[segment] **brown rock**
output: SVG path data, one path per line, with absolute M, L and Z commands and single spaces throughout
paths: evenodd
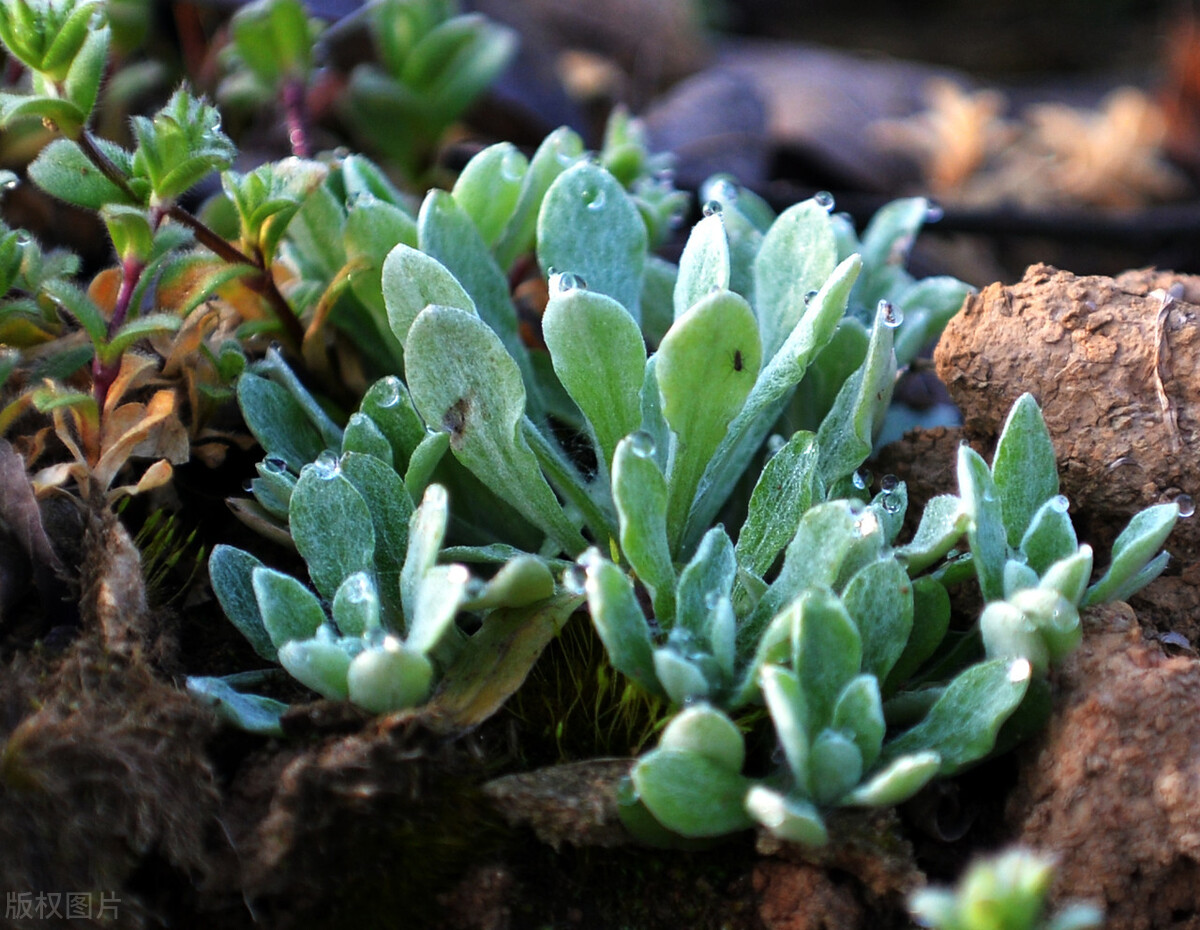
M 1200 495 L 1200 335 L 1200 279 L 1153 271 L 1132 272 L 1117 278 L 1081 277 L 1044 265 L 1032 265 L 1019 283 L 1006 287 L 995 283 L 967 299 L 961 313 L 951 321 L 934 355 L 938 370 L 963 414 L 965 432 L 972 437 L 995 437 L 1016 397 L 1028 390 L 1038 399 L 1057 451 L 1063 492 L 1072 500 L 1072 510 L 1119 529 L 1132 515 L 1147 506 L 1180 494 Z M 1187 564 L 1200 558 L 1200 522 L 1182 523 L 1172 536 L 1169 549 Z
M 760 894 L 759 916 L 767 930 L 852 930 L 864 925 L 864 911 L 849 889 L 836 884 L 827 872 L 817 867 L 764 859 L 755 869 L 753 879 L 755 891 Z
M 1060 708 L 1044 737 L 1028 753 L 1016 790 L 1009 801 L 1008 816 L 1020 843 L 1058 855 L 1061 864 L 1055 893 L 1063 898 L 1089 898 L 1104 904 L 1107 930 L 1200 927 L 1200 721 L 1193 708 L 1200 689 L 1200 663 L 1190 657 L 1166 657 L 1157 644 L 1145 644 L 1131 609 L 1118 603 L 1087 614 L 1085 642 L 1062 666 Z

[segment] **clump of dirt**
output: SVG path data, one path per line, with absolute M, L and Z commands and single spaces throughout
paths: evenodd
M 1098 562 L 1103 565 L 1104 549 L 1134 514 L 1155 503 L 1200 496 L 1200 278 L 1153 270 L 1132 271 L 1115 278 L 1078 276 L 1044 265 L 1032 265 L 1020 282 L 1010 286 L 993 284 L 967 299 L 961 312 L 951 320 L 935 352 L 936 367 L 964 418 L 963 433 L 969 439 L 991 441 L 999 433 L 1008 410 L 1021 393 L 1028 391 L 1038 400 L 1057 452 L 1062 486 L 1083 537 L 1098 547 Z M 1200 619 L 1192 608 L 1200 603 L 1197 568 L 1200 558 L 1200 521 L 1181 521 L 1168 540 L 1175 566 L 1143 602 L 1146 621 L 1194 640 L 1200 635 Z
M 1200 663 L 1190 657 L 1167 657 L 1157 644 L 1144 641 L 1133 612 L 1126 604 L 1114 604 L 1086 613 L 1084 644 L 1062 665 L 1058 680 L 1057 712 L 1044 736 L 1026 750 L 1018 786 L 1008 803 L 1008 817 L 1021 843 L 1059 856 L 1060 865 L 1055 894 L 1061 898 L 1090 898 L 1104 905 L 1109 930 L 1200 927 L 1200 720 L 1193 711 L 1200 684 Z

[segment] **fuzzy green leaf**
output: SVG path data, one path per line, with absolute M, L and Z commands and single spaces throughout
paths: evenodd
M 798 790 L 806 797 L 812 797 L 812 787 L 809 773 L 811 714 L 798 677 L 792 670 L 769 664 L 763 666 L 760 674 L 762 694 L 774 725 L 778 740 Z
M 686 628 L 698 637 L 705 633 L 709 614 L 719 596 L 730 596 L 736 576 L 737 565 L 732 544 L 722 526 L 716 526 L 706 534 L 693 557 L 680 573 L 677 589 L 676 626 Z
M 801 519 L 810 508 L 817 496 L 817 449 L 814 433 L 799 431 L 767 461 L 751 495 L 748 514 L 739 534 L 737 545 L 737 555 L 739 564 L 760 576 L 764 576 L 780 552 L 794 536 Z
M 593 621 L 613 667 L 630 678 L 651 694 L 666 697 L 655 670 L 653 646 L 648 625 L 630 581 L 619 567 L 603 559 L 594 550 L 587 556 L 586 589 Z
M 373 562 L 376 582 L 389 622 L 399 623 L 402 616 L 400 577 L 407 553 L 409 524 L 413 513 L 412 501 L 403 482 L 393 469 L 375 457 L 351 451 L 341 457 L 342 474 L 355 488 L 367 506 L 374 533 L 374 549 Z
M 265 378 L 246 372 L 239 379 L 237 388 L 238 400 L 247 426 L 269 456 L 282 458 L 293 472 L 298 472 L 307 464 L 315 460 L 325 448 L 321 435 L 308 419 L 304 410 L 285 388 Z
M 251 578 L 252 586 L 263 621 L 264 627 L 277 651 L 285 644 L 294 640 L 306 640 L 312 638 L 326 621 L 326 616 L 316 596 L 297 580 L 286 574 L 264 567 L 258 567 L 252 570 Z
M 331 600 L 344 579 L 358 571 L 371 571 L 375 546 L 375 534 L 370 511 L 362 496 L 342 472 L 339 464 L 322 460 L 303 468 L 292 494 L 289 507 L 289 524 L 292 537 L 300 553 L 306 559 L 310 576 L 318 591 Z
M 639 798 L 663 826 L 685 837 L 718 836 L 750 827 L 754 823 L 744 809 L 744 800 L 752 784 L 749 779 L 704 756 L 689 752 L 658 749 L 642 757 L 633 768 L 631 776 Z
M 676 577 L 667 534 L 667 491 L 666 482 L 648 447 L 650 442 L 645 432 L 621 440 L 614 456 L 612 477 L 613 495 L 619 519 L 621 550 L 630 565 L 650 591 L 657 620 L 665 629 L 674 622 Z
M 863 670 L 883 681 L 901 656 L 908 641 L 913 627 L 913 598 L 911 582 L 905 570 L 897 560 L 887 557 L 866 565 L 851 577 L 842 594 L 843 601 L 862 638 Z M 868 759 L 865 764 L 869 767 L 874 759 Z
M 899 757 L 842 798 L 840 804 L 849 806 L 882 807 L 894 806 L 908 799 L 914 795 L 938 774 L 941 764 L 941 757 L 934 751 L 922 751 Z
M 390 327 L 402 345 L 406 345 L 409 331 L 417 315 L 429 305 L 452 307 L 476 314 L 474 301 L 455 277 L 435 258 L 407 245 L 401 244 L 394 247 L 385 260 L 382 269 L 382 287 Z
M 723 713 L 706 704 L 688 706 L 673 718 L 664 730 L 659 745 L 660 749 L 692 753 L 706 758 L 733 773 L 740 773 L 745 760 L 745 749 L 743 737 L 736 725 Z
M 197 676 L 189 676 L 185 682 L 189 693 L 203 702 L 210 704 L 222 719 L 248 732 L 263 736 L 283 736 L 280 717 L 288 708 L 287 704 L 273 699 L 239 692 L 221 678 Z
M 408 363 L 409 387 L 415 403 L 426 421 L 449 433 L 451 449 L 456 458 L 497 495 L 507 500 L 524 516 L 547 533 L 571 555 L 580 552 L 586 545 L 566 516 L 544 477 L 522 431 L 526 396 L 519 369 L 494 332 L 476 316 L 453 308 L 431 307 L 419 314 L 409 332 Z
M 957 468 L 958 482 L 964 511 L 969 519 L 967 535 L 982 593 L 986 601 L 1003 599 L 1003 570 L 1008 558 L 1008 548 L 1000 496 L 985 462 L 976 452 L 964 444 L 959 449 Z
M 872 673 L 855 677 L 842 691 L 835 706 L 832 721 L 833 728 L 852 735 L 853 740 L 861 756 L 863 770 L 868 770 L 873 766 L 881 750 L 886 728 L 878 680 Z
M 1074 554 L 1078 549 L 1078 541 L 1068 511 L 1066 497 L 1055 495 L 1042 504 L 1034 513 L 1027 529 L 1019 542 L 1020 551 L 1026 558 L 1029 567 L 1040 576 L 1053 564 Z
M 747 794 L 745 804 L 747 812 L 775 836 L 786 841 L 809 847 L 819 847 L 828 843 L 828 832 L 817 808 L 807 801 L 793 796 L 788 796 L 762 785 L 755 785 Z
M 704 218 L 693 228 L 681 257 L 673 295 L 674 318 L 678 319 L 692 307 L 714 290 L 728 290 L 730 286 L 730 270 L 729 247 L 721 214 L 715 213 Z
M 350 664 L 347 677 L 348 696 L 353 703 L 373 713 L 388 713 L 420 704 L 429 694 L 433 681 L 433 666 L 425 656 L 388 640 L 383 647 L 368 649 L 356 656 Z
M 916 532 L 910 542 L 896 550 L 896 556 L 903 561 L 911 575 L 916 575 L 946 555 L 962 537 L 968 527 L 968 517 L 963 509 L 959 498 L 953 495 L 938 495 L 927 502 Z
M 257 568 L 263 567 L 261 562 L 249 553 L 226 544 L 219 544 L 213 549 L 208 566 L 213 591 L 226 615 L 234 625 L 247 639 L 258 655 L 272 662 L 277 661 L 277 649 L 266 629 L 252 583 L 252 573 Z
M 539 214 L 537 228 L 538 256 L 541 267 L 582 276 L 590 289 L 611 297 L 624 307 L 636 321 L 640 321 L 640 298 L 647 243 L 647 232 L 640 214 L 619 183 L 602 167 L 581 161 L 561 173 L 547 191 Z
M 1015 548 L 1019 545 L 1038 509 L 1058 494 L 1059 487 L 1057 463 L 1052 442 L 1037 403 L 1031 394 L 1025 393 L 1016 401 L 1010 411 L 998 441 L 992 467 L 992 477 L 1000 497 L 1008 545 Z
M 1087 590 L 1082 606 L 1090 606 L 1111 600 L 1127 590 L 1126 584 L 1150 564 L 1178 519 L 1179 508 L 1176 503 L 1154 505 L 1136 514 L 1118 536 L 1113 545 L 1111 563 L 1102 577 Z
M 489 249 L 496 244 L 517 207 L 529 163 L 523 154 L 511 143 L 503 142 L 485 148 L 470 159 L 455 182 L 452 192 L 453 199 L 473 221 L 482 239 Z
M 339 643 L 318 638 L 303 640 L 292 640 L 280 646 L 279 653 L 280 664 L 296 679 L 307 687 L 330 700 L 344 700 L 348 696 L 347 675 L 351 662 L 351 655 Z

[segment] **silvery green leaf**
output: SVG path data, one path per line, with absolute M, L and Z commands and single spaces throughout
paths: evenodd
M 873 674 L 855 676 L 842 691 L 835 706 L 832 721 L 833 729 L 850 734 L 861 756 L 863 770 L 871 769 L 880 753 L 886 728 L 878 680 Z
M 842 593 L 843 603 L 856 625 L 862 639 L 862 669 L 882 681 L 886 680 L 889 673 L 903 653 L 913 628 L 913 599 L 912 586 L 906 571 L 895 558 L 886 557 L 865 565 L 852 576 Z M 870 766 L 874 759 L 868 759 L 865 765 Z
M 359 411 L 367 415 L 388 441 L 393 453 L 392 464 L 397 472 L 402 473 L 407 469 L 410 457 L 427 434 L 425 426 L 413 405 L 407 387 L 400 378 L 392 375 L 380 379 L 369 387 L 360 404 Z
M 678 273 L 678 266 L 655 255 L 648 255 L 645 265 L 641 301 L 642 316 L 641 330 L 649 346 L 656 348 L 674 320 L 674 294 Z
M 975 569 L 985 601 L 1003 599 L 1003 570 L 1008 558 L 1008 549 L 1000 496 L 985 462 L 974 450 L 964 444 L 960 446 L 957 465 L 958 482 L 963 508 L 969 519 L 967 535 Z
M 668 501 L 668 534 L 673 544 L 679 543 L 700 479 L 732 420 L 740 412 L 757 378 L 761 357 L 757 325 L 749 305 L 739 296 L 726 290 L 710 294 L 674 323 L 658 348 L 656 370 L 664 418 L 675 436 L 667 469 Z
M 352 573 L 372 569 L 376 542 L 371 513 L 365 501 L 335 459 L 329 462 L 322 460 L 304 467 L 292 495 L 289 508 L 289 526 L 296 547 L 307 563 L 310 577 L 319 592 L 326 598 L 332 598 L 343 580 Z
M 436 259 L 453 275 L 473 300 L 475 311 L 497 336 L 515 363 L 530 391 L 530 410 L 540 411 L 540 401 L 528 352 L 520 337 L 518 318 L 510 296 L 507 278 L 495 261 L 471 220 L 457 205 L 449 193 L 434 190 L 428 194 L 418 214 L 418 228 L 420 247 L 423 252 Z
M 705 217 L 694 226 L 681 256 L 673 296 L 674 319 L 677 319 L 712 291 L 730 289 L 730 253 L 722 215 L 717 212 Z
M 739 643 L 751 641 L 772 616 L 806 589 L 815 586 L 833 586 L 841 570 L 844 560 L 859 538 L 861 512 L 848 501 L 835 501 L 817 505 L 805 513 L 792 540 L 785 551 L 784 562 L 779 574 L 761 599 L 750 622 L 743 625 L 739 632 Z
M 828 833 L 817 808 L 806 800 L 786 795 L 762 785 L 754 785 L 746 795 L 745 804 L 747 812 L 758 822 L 778 838 L 804 846 L 817 847 L 825 845 L 828 841 Z
M 567 519 L 526 440 L 522 427 L 526 396 L 519 369 L 494 332 L 472 314 L 450 308 L 432 307 L 421 312 L 410 329 L 407 365 L 410 392 L 426 421 L 449 433 L 451 450 L 457 459 L 498 496 L 505 499 L 527 519 L 544 530 L 571 555 L 586 547 L 578 531 Z
M 264 624 L 251 580 L 253 571 L 263 566 L 261 562 L 248 552 L 223 544 L 218 544 L 213 550 L 208 563 L 209 574 L 213 590 L 225 614 L 249 642 L 257 654 L 270 661 L 277 661 L 277 650 Z
M 496 244 L 517 207 L 529 166 L 527 158 L 511 143 L 502 142 L 484 148 L 469 160 L 453 186 L 452 195 L 458 206 L 472 219 L 484 243 L 490 248 Z
M 595 549 L 586 554 L 586 590 L 592 619 L 613 667 L 634 681 L 652 695 L 666 697 L 655 670 L 654 650 L 649 628 L 631 582 L 619 567 L 603 559 Z
M 1151 560 L 1163 543 L 1178 519 L 1179 508 L 1176 503 L 1154 505 L 1136 514 L 1114 542 L 1110 566 L 1099 580 L 1089 588 L 1083 601 L 1083 606 L 1089 606 L 1113 600 L 1128 590 L 1126 585 L 1152 564 Z M 1143 584 L 1157 576 L 1156 571 Z M 1166 565 L 1164 560 L 1158 572 Z
M 736 203 L 725 207 L 723 213 L 725 233 L 729 243 L 730 263 L 730 278 L 729 289 L 741 294 L 753 306 L 758 306 L 755 291 L 755 260 L 761 248 L 765 232 L 741 208 L 743 196 L 748 191 L 742 191 Z
M 846 552 L 833 585 L 835 591 L 842 592 L 852 576 L 863 568 L 884 557 L 886 546 L 883 524 L 880 519 L 878 509 L 870 506 L 862 507 L 857 501 L 853 501 L 851 506 L 857 509 L 856 532 L 855 537 Z
M 1164 550 L 1124 583 L 1110 593 L 1108 600 L 1125 600 L 1157 578 L 1165 570 L 1170 558 L 1169 554 Z
M 1054 449 L 1040 410 L 1032 394 L 1025 393 L 1016 401 L 1010 411 L 998 441 L 992 467 L 992 477 L 1000 498 L 1008 544 L 1014 548 L 1019 545 L 1038 509 L 1057 495 L 1059 488 L 1057 464 Z
M 979 629 L 984 645 L 986 654 L 989 658 L 1026 659 L 1036 673 L 1044 674 L 1049 665 L 1049 654 L 1047 646 L 1033 618 L 1028 617 L 1019 607 L 1007 601 L 997 601 L 987 605 L 980 616 Z
M 795 611 L 785 610 L 772 617 L 759 637 L 743 637 L 744 623 L 738 632 L 739 659 L 746 658 L 740 678 L 730 698 L 725 702 L 727 707 L 739 707 L 758 699 L 760 695 L 760 676 L 764 669 L 772 665 L 790 665 L 793 654 L 793 641 L 797 618 Z
M 894 329 L 883 323 L 884 311 L 878 310 L 867 353 L 862 365 L 842 386 L 829 413 L 816 431 L 819 451 L 819 472 L 826 486 L 853 473 L 871 453 L 874 434 L 890 401 L 896 373 L 896 362 L 892 347 Z
M 1044 573 L 1039 584 L 1042 588 L 1050 588 L 1059 591 L 1067 601 L 1075 605 L 1080 604 L 1091 576 L 1093 561 L 1093 550 L 1088 544 L 1080 545 L 1076 552 L 1050 566 Z
M 342 430 L 332 419 L 315 397 L 311 394 L 289 366 L 276 348 L 271 347 L 260 361 L 253 365 L 253 372 L 267 377 L 286 391 L 302 412 L 310 427 L 315 428 L 321 438 L 322 448 L 336 449 L 340 446 Z M 293 469 L 299 472 L 299 465 Z
M 520 195 L 507 225 L 493 249 L 497 262 L 502 269 L 509 269 L 519 255 L 533 250 L 535 244 L 538 213 L 548 189 L 565 167 L 581 156 L 584 150 L 583 143 L 577 133 L 565 127 L 561 127 L 548 135 L 537 149 L 522 180 Z
M 754 296 L 756 313 L 762 333 L 763 359 L 770 360 L 780 348 L 806 312 L 805 295 L 825 284 L 837 264 L 836 245 L 828 212 L 811 199 L 794 205 L 781 214 L 766 233 L 754 263 Z
M 828 342 L 844 312 L 850 291 L 861 267 L 860 258 L 853 256 L 837 267 L 809 304 L 806 311 L 783 346 L 764 367 L 742 409 L 730 424 L 703 476 L 687 526 L 685 545 L 698 538 L 711 524 L 733 488 L 766 438 L 815 354 Z
M 840 261 L 853 254 L 861 254 L 862 249 L 853 220 L 848 214 L 835 213 L 831 215 L 831 222 L 838 247 L 838 257 Z
M 454 307 L 472 313 L 476 312 L 475 304 L 458 279 L 435 258 L 407 245 L 396 245 L 384 261 L 382 272 L 382 285 L 389 325 L 402 345 L 406 345 L 409 331 L 417 315 L 429 305 Z
M 905 682 L 931 657 L 942 642 L 949 627 L 951 608 L 948 592 L 941 582 L 928 576 L 921 576 L 912 581 L 913 610 L 912 630 L 902 652 L 885 679 L 884 693 L 890 695 Z
M 318 599 L 300 582 L 288 575 L 265 567 L 253 568 L 251 579 L 252 586 L 265 629 L 277 650 L 287 642 L 312 638 L 327 619 Z
M 413 513 L 412 501 L 403 482 L 393 469 L 375 457 L 349 451 L 341 458 L 342 475 L 353 485 L 365 502 L 371 517 L 375 540 L 374 555 L 375 576 L 388 623 L 400 624 L 403 613 L 400 591 L 400 578 L 408 547 L 409 523 Z
M 275 460 L 269 465 L 265 460 L 255 464 L 259 477 L 252 481 L 252 492 L 260 504 L 275 517 L 286 520 L 292 491 L 297 479 L 284 467 L 277 467 L 282 460 Z
M 644 381 L 640 393 L 642 417 L 641 431 L 650 437 L 651 456 L 657 463 L 661 469 L 665 471 L 671 443 L 670 431 L 662 412 L 662 399 L 657 377 L 658 355 L 652 355 L 646 362 Z
M 349 277 L 350 289 L 363 304 L 380 317 L 386 317 L 386 303 L 382 291 L 381 269 L 389 251 L 399 243 L 415 246 L 417 242 L 416 223 L 407 212 L 370 194 L 364 194 L 351 202 L 342 237 L 346 249 L 347 263 L 356 269 Z
M 361 636 L 369 630 L 376 629 L 380 627 L 380 598 L 374 582 L 367 572 L 358 572 L 348 577 L 339 588 L 333 599 L 332 606 L 332 615 L 338 629 L 343 636 Z
M 934 751 L 923 751 L 899 757 L 842 798 L 839 804 L 849 806 L 882 807 L 897 805 L 913 796 L 939 773 L 941 762 L 940 756 Z
M 1003 581 L 1003 589 L 1005 598 L 1009 598 L 1015 593 L 1024 589 L 1037 587 L 1039 580 L 1037 573 L 1029 566 L 1017 558 L 1010 558 L 1004 566 Z
M 640 321 L 640 298 L 647 243 L 646 227 L 638 210 L 619 183 L 602 167 L 583 161 L 575 164 L 558 176 L 547 191 L 539 214 L 537 228 L 537 248 L 540 265 L 548 273 L 550 268 L 584 277 L 589 288 L 611 297 L 628 310 L 635 321 Z
M 351 655 L 336 642 L 313 638 L 304 640 L 292 640 L 280 646 L 279 659 L 284 668 L 296 679 L 307 687 L 329 700 L 343 700 L 348 696 L 347 673 L 351 663 Z
M 717 525 L 705 535 L 692 558 L 680 573 L 677 591 L 675 626 L 687 628 L 694 634 L 703 636 L 710 611 L 719 597 L 731 594 L 736 576 L 737 566 L 732 543 L 721 525 Z
M 973 290 L 970 286 L 955 278 L 946 276 L 931 276 L 917 281 L 892 301 L 904 315 L 896 340 L 895 349 L 899 366 L 905 366 L 918 356 L 922 349 L 943 330 L 948 322 L 961 308 L 966 296 Z
M 789 610 L 796 611 L 797 619 L 793 634 L 793 668 L 799 678 L 809 716 L 809 732 L 829 725 L 839 695 L 861 669 L 862 643 L 858 630 L 839 598 L 828 591 L 810 590 L 801 595 Z
M 786 411 L 789 423 L 802 428 L 817 429 L 832 409 L 838 394 L 847 380 L 860 368 L 866 357 L 870 342 L 870 335 L 867 327 L 856 317 L 848 316 L 841 319 L 831 337 L 806 370 L 799 387 L 791 398 Z
M 946 555 L 959 540 L 967 529 L 968 518 L 958 497 L 953 495 L 939 495 L 928 501 L 922 514 L 920 522 L 911 542 L 897 549 L 896 554 L 905 564 L 910 574 L 914 576 Z
M 745 749 L 743 737 L 737 726 L 723 713 L 707 704 L 698 704 L 683 709 L 666 725 L 659 743 L 659 749 L 692 753 L 706 758 L 733 773 L 740 773 L 745 760 Z
M 320 433 L 309 421 L 304 410 L 284 388 L 266 378 L 247 372 L 239 378 L 237 387 L 238 401 L 247 426 L 269 456 L 283 459 L 292 471 L 297 472 L 306 464 L 314 460 L 326 448 Z
M 999 728 L 1020 703 L 1029 686 L 1032 670 L 1028 660 L 993 659 L 970 667 L 952 681 L 922 722 L 885 746 L 882 758 L 886 765 L 902 757 L 924 751 L 934 751 L 942 758 L 938 774 L 949 775 L 987 755 L 994 745 Z
M 386 713 L 418 705 L 430 694 L 433 678 L 433 669 L 428 659 L 420 653 L 404 647 L 389 637 L 382 647 L 366 649 L 350 662 L 347 678 L 349 700 L 372 713 Z
M 648 433 L 640 433 L 622 440 L 617 446 L 613 461 L 612 485 L 614 500 L 618 514 L 621 551 L 651 594 L 656 618 L 663 628 L 669 628 L 675 621 L 675 592 L 676 576 L 668 539 L 666 519 L 667 499 L 666 481 L 653 457 Z
M 414 610 L 408 618 L 408 626 L 404 644 L 406 648 L 424 654 L 432 653 L 452 627 L 458 610 L 467 597 L 467 587 L 471 579 L 469 571 L 462 565 L 433 565 L 422 576 L 419 582 Z
M 863 762 L 861 754 L 854 741 L 843 733 L 830 729 L 824 729 L 814 740 L 811 747 L 809 765 L 813 800 L 820 805 L 829 805 L 834 803 L 857 784 L 863 772 Z
M 450 446 L 450 432 L 428 432 L 413 450 L 404 474 L 404 485 L 411 499 L 416 500 L 424 494 L 436 468 L 441 462 Z
M 646 354 L 644 342 L 637 324 L 620 304 L 602 294 L 576 288 L 551 297 L 542 319 L 543 335 L 553 361 L 555 373 L 583 414 L 596 442 L 603 473 L 607 475 L 618 440 L 638 429 L 641 421 L 640 392 L 645 378 Z
M 880 491 L 871 501 L 870 508 L 875 514 L 881 525 L 884 538 L 889 545 L 893 544 L 903 526 L 907 511 L 908 501 L 907 484 L 899 480 L 894 486 Z M 890 480 L 895 481 L 895 476 L 887 476 Z
M 817 452 L 814 433 L 796 432 L 766 463 L 751 495 L 748 514 L 739 534 L 736 550 L 739 563 L 761 577 L 769 570 L 779 553 L 793 537 L 803 515 L 812 505 L 816 497 L 816 470 Z
M 462 608 L 476 611 L 501 607 L 522 607 L 553 596 L 555 588 L 554 578 L 544 560 L 534 555 L 520 554 L 505 563 L 501 568 L 488 582 L 480 594 L 463 603 Z
M 289 707 L 285 703 L 269 698 L 239 692 L 221 678 L 214 677 L 188 676 L 186 686 L 190 694 L 213 707 L 223 720 L 248 732 L 264 736 L 283 736 L 280 717 Z
M 1082 629 L 1077 608 L 1053 588 L 1042 587 L 1018 592 L 1010 598 L 1010 602 L 1024 613 L 1030 619 L 1044 643 L 1050 662 L 1059 662 L 1076 649 L 1082 640 Z M 1035 662 L 1035 671 L 1044 671 Z
M 705 634 L 713 657 L 725 680 L 731 683 L 735 677 L 737 656 L 736 649 L 737 619 L 730 596 L 721 596 L 709 611 Z
M 683 655 L 670 645 L 654 649 L 653 660 L 656 678 L 672 703 L 681 706 L 693 701 L 708 698 L 714 690 L 714 684 L 701 666 L 691 658 Z
M 342 453 L 352 452 L 370 455 L 387 464 L 389 471 L 393 460 L 392 449 L 390 443 L 368 415 L 360 412 L 352 414 L 343 433 L 341 449 Z
M 750 827 L 754 823 L 744 809 L 744 799 L 752 784 L 750 780 L 703 756 L 688 752 L 658 749 L 642 757 L 634 766 L 631 775 L 637 794 L 656 819 L 665 827 L 685 837 L 719 836 Z
M 760 675 L 762 695 L 771 717 L 779 743 L 798 790 L 806 797 L 812 796 L 809 766 L 811 743 L 810 731 L 811 723 L 810 714 L 799 679 L 795 673 L 778 665 L 767 664 L 762 667 Z
M 1067 508 L 1067 498 L 1057 495 L 1042 504 L 1034 514 L 1028 528 L 1020 541 L 1019 548 L 1030 568 L 1041 575 L 1053 564 L 1074 554 L 1078 548 L 1078 541 Z
M 448 498 L 445 488 L 435 484 L 428 487 L 420 504 L 409 522 L 407 551 L 400 578 L 400 586 L 404 616 L 410 628 L 416 614 L 421 585 L 425 576 L 437 563 L 438 553 L 444 540 L 448 516 Z
M 877 301 L 890 296 L 893 288 L 902 283 L 906 288 L 910 279 L 903 271 L 910 249 L 928 213 L 928 201 L 918 197 L 892 201 L 875 213 L 861 238 L 861 252 L 864 266 L 867 270 L 857 288 L 853 299 L 858 306 L 874 307 Z

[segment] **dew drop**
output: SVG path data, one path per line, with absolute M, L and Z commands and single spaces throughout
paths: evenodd
M 782 434 L 772 434 L 767 441 L 767 449 L 768 457 L 772 457 L 780 452 L 787 443 L 787 439 Z
M 563 586 L 570 593 L 579 595 L 586 593 L 587 570 L 583 564 L 575 563 L 566 569 L 563 576 Z
M 1179 516 L 1183 518 L 1191 517 L 1195 512 L 1195 505 L 1192 497 L 1187 494 L 1180 494 L 1175 498 L 1175 502 L 1179 509 Z
M 705 595 L 705 606 L 710 610 L 716 609 L 721 603 L 723 596 L 719 591 L 712 590 Z
M 958 549 L 952 548 L 947 552 L 945 557 L 947 561 L 952 561 L 960 557 L 961 554 Z
M 591 211 L 598 211 L 604 208 L 606 200 L 606 195 L 603 190 L 599 190 L 588 200 L 585 195 L 587 209 Z
M 346 598 L 353 603 L 361 603 L 368 600 L 373 594 L 372 586 L 365 572 L 357 572 L 350 580 L 346 590 Z
M 574 290 L 587 289 L 587 284 L 582 276 L 568 271 L 560 272 L 554 272 L 550 273 L 549 288 L 551 294 L 557 296 L 564 295 Z
M 720 215 L 723 211 L 723 207 L 720 201 L 716 200 L 709 200 L 703 205 L 702 212 L 705 217 L 716 215 Z
M 804 298 L 804 302 L 806 306 L 811 304 L 812 300 L 816 298 L 819 292 L 814 289 L 809 291 L 805 293 Z
M 23 230 L 18 233 L 16 240 L 16 244 L 22 248 L 31 245 L 33 240 L 31 235 Z
M 864 490 L 868 488 L 873 480 L 873 476 L 869 469 L 862 468 L 853 473 L 851 480 L 854 487 L 859 490 Z
M 254 482 L 252 479 L 248 479 L 243 482 L 242 488 L 244 492 L 249 493 L 254 493 Z
M 822 190 L 815 193 L 812 198 L 815 204 L 830 214 L 834 210 L 835 204 L 835 197 L 828 191 Z
M 656 443 L 654 438 L 648 431 L 640 430 L 631 435 L 629 442 L 631 452 L 636 456 L 644 459 L 652 457 L 656 452 Z
M 14 175 L 4 180 L 2 187 L 5 190 L 14 190 L 18 185 L 18 179 Z
M 880 482 L 881 490 L 885 493 L 895 492 L 900 484 L 900 480 L 894 474 L 887 474 L 882 477 Z
M 1064 495 L 1060 494 L 1050 499 L 1049 504 L 1052 509 L 1060 513 L 1066 513 L 1069 509 L 1069 499 Z
M 904 317 L 901 309 L 885 299 L 881 299 L 878 303 L 877 308 L 877 312 L 881 315 L 883 324 L 889 328 L 897 328 L 903 321 Z
M 718 178 L 708 187 L 707 195 L 710 199 L 719 201 L 725 203 L 731 203 L 736 202 L 740 193 L 739 187 L 731 180 L 727 178 Z
M 901 509 L 902 503 L 901 495 L 893 491 L 882 494 L 880 500 L 880 504 L 885 512 L 891 514 L 895 514 Z
M 935 201 L 928 201 L 926 210 L 925 223 L 936 223 L 943 219 L 945 212 L 943 207 Z
M 392 374 L 382 379 L 378 388 L 377 405 L 382 408 L 392 408 L 400 401 L 401 387 L 401 380 Z
M 1008 676 L 1010 682 L 1015 683 L 1021 682 L 1029 679 L 1032 674 L 1032 666 L 1028 659 L 1024 658 L 1020 658 L 1013 662 L 1009 667 Z
M 523 172 L 522 158 L 519 152 L 514 149 L 505 153 L 501 160 L 500 168 L 501 176 L 506 180 L 510 182 L 518 182 L 522 180 Z
M 339 476 L 341 471 L 338 457 L 336 453 L 329 449 L 322 451 L 312 466 L 317 478 L 321 480 L 330 480 Z
M 288 467 L 286 460 L 277 456 L 272 456 L 265 459 L 263 464 L 267 471 L 277 474 L 282 474 L 286 472 Z

